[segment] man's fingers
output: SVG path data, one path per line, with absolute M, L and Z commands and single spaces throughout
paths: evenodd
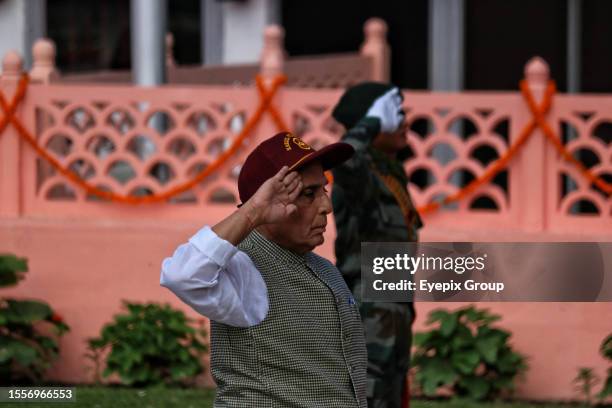
M 293 189 L 294 190 L 289 190 L 288 199 L 289 202 L 291 202 L 295 201 L 298 196 L 301 192 L 302 190 L 303 184 L 300 179 Z
M 300 178 L 296 177 L 289 182 L 285 184 L 287 191 L 290 192 L 293 190 L 300 181 Z
M 299 174 L 295 171 L 289 172 L 289 168 L 287 166 L 283 166 L 279 172 L 274 176 L 275 190 L 284 192 L 291 188 L 293 182 L 297 179 L 299 179 Z
M 289 170 L 288 166 L 283 166 L 277 173 L 274 177 L 276 179 L 280 181 L 284 180 L 283 179 L 289 171 Z
M 282 181 L 287 187 L 292 182 L 300 177 L 297 171 L 291 171 L 290 173 L 286 174 L 282 180 Z

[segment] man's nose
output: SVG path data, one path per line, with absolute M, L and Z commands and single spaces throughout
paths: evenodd
M 321 213 L 326 215 L 332 212 L 333 209 L 331 200 L 328 194 L 324 192 L 321 196 L 321 200 L 320 209 Z

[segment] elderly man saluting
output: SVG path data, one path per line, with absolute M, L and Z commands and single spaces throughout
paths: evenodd
M 265 408 L 270 407 L 346 408 L 366 406 L 366 348 L 358 308 L 340 273 L 333 264 L 310 251 L 325 241 L 323 235 L 332 206 L 325 188 L 327 182 L 324 172 L 350 158 L 355 150 L 347 143 L 335 143 L 317 151 L 290 133 L 280 133 L 258 145 L 245 161 L 238 179 L 238 189 L 242 205 L 232 214 L 211 228 L 206 226 L 177 248 L 173 256 L 163 261 L 160 283 L 197 311 L 211 319 L 211 371 L 217 385 L 215 407 Z

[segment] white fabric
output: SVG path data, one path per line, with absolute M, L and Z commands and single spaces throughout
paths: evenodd
M 185 243 L 179 246 L 172 256 L 163 260 L 161 270 L 160 285 L 169 289 L 183 301 L 199 313 L 213 320 L 233 326 L 246 327 L 260 323 L 267 315 L 269 307 L 266 285 L 260 273 L 248 256 L 230 243 L 218 237 L 210 227 L 205 226 Z
M 402 108 L 402 97 L 399 90 L 396 86 L 375 100 L 367 112 L 365 117 L 374 117 L 380 119 L 380 131 L 383 133 L 391 133 L 396 131 L 402 123 L 405 115 Z

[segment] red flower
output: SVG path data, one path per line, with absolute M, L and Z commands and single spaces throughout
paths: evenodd
M 63 317 L 56 313 L 53 313 L 52 317 L 51 315 L 51 320 L 56 323 L 62 323 L 63 321 Z

